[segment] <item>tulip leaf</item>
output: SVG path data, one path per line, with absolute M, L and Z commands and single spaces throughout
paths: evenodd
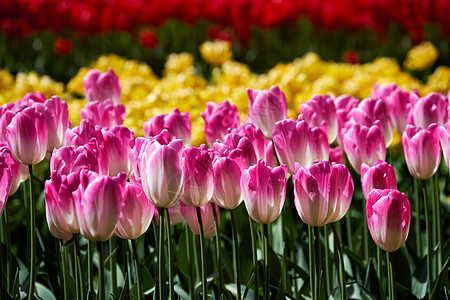
M 182 288 L 178 285 L 175 285 L 174 288 L 175 293 L 179 295 L 181 298 L 182 299 L 189 299 L 189 295 L 188 292 L 187 292 Z
M 128 273 L 126 273 L 124 279 L 124 285 L 122 290 L 118 299 L 121 300 L 125 300 L 129 299 L 129 292 L 128 277 Z
M 56 299 L 55 295 L 51 292 L 52 291 L 39 282 L 36 282 L 35 287 L 37 296 L 41 298 L 41 299 L 52 300 L 56 300 Z
M 446 262 L 442 268 L 437 279 L 436 279 L 434 287 L 432 291 L 430 299 L 441 299 L 444 287 L 448 287 L 448 275 L 450 264 L 450 258 L 447 258 Z
M 368 263 L 364 285 L 364 289 L 361 290 L 364 294 L 364 295 L 370 298 L 377 299 L 385 299 L 385 294 L 382 290 L 382 288 L 379 282 L 377 273 L 374 266 L 374 260 L 375 259 L 371 258 Z
M 415 272 L 413 273 L 412 284 L 412 292 L 414 296 L 420 299 L 424 298 L 427 292 L 427 265 L 426 256 L 422 258 L 422 259 L 417 266 Z
M 400 249 L 392 253 L 392 262 L 394 270 L 395 278 L 396 282 L 404 286 L 409 290 L 411 289 L 411 274 L 410 265 L 408 261 L 408 257 L 407 256 L 405 247 L 401 247 Z

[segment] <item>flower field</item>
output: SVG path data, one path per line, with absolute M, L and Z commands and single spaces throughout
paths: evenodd
M 446 1 L 287 1 L 168 1 L 1 1 L 0 5 L 0 299 L 413 299 L 449 299 L 450 215 L 450 63 L 448 5 Z

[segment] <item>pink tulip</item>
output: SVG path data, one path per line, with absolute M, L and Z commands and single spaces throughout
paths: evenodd
M 183 158 L 184 156 L 184 170 L 185 176 L 183 192 L 181 200 L 188 205 L 196 207 L 201 207 L 210 201 L 212 197 L 214 188 L 213 169 L 211 153 L 208 151 L 207 146 L 203 144 L 199 148 L 191 147 L 184 149 Z
M 435 123 L 439 125 L 445 124 L 449 119 L 449 99 L 442 94 L 438 93 L 431 93 L 426 96 L 417 100 L 414 104 L 409 117 L 408 123 L 422 128 L 428 128 L 429 124 Z
M 55 148 L 60 148 L 64 143 L 64 138 L 66 130 L 71 127 L 71 123 L 68 117 L 68 107 L 66 102 L 61 101 L 58 96 L 53 96 L 51 99 L 47 100 L 43 103 L 34 103 L 32 107 L 33 107 L 40 113 L 44 116 L 46 121 L 47 127 L 48 140 L 47 147 L 47 151 L 50 152 Z
M 408 125 L 405 132 L 403 134 L 402 139 L 404 150 L 405 158 L 409 171 L 413 177 L 424 180 L 429 178 L 435 174 L 439 166 L 441 157 L 441 148 L 439 140 L 439 128 L 437 124 L 431 124 L 426 130 L 419 127 Z
M 39 91 L 35 93 L 37 94 L 29 93 L 27 93 L 27 94 L 17 101 L 17 105 L 20 106 L 31 106 L 30 103 L 31 101 L 31 104 L 36 103 L 43 103 L 47 100 L 44 95 L 40 92 Z
M 325 123 L 323 121 L 323 124 L 319 127 L 311 127 L 311 132 L 312 132 L 315 145 L 315 160 L 328 160 L 329 158 L 329 142 L 327 134 L 327 128 Z
M 286 173 L 287 169 L 286 165 L 282 165 L 273 169 L 267 166 L 264 161 L 260 159 L 257 164 L 243 171 L 241 178 L 241 188 L 246 208 L 251 218 L 258 223 L 267 224 L 271 223 L 277 219 L 280 214 L 284 204 L 286 195 L 286 182 L 287 184 Z
M 295 204 L 298 214 L 304 222 L 314 227 L 318 227 L 338 221 L 346 214 L 351 204 L 354 188 L 353 181 L 349 171 L 345 165 L 333 163 L 329 161 L 315 162 L 309 169 L 302 166 L 296 162 L 296 171 L 293 177 L 294 186 Z
M 397 85 L 393 84 L 383 86 L 379 87 L 376 83 L 372 92 L 372 97 L 380 98 L 385 103 L 387 107 L 387 111 L 391 120 L 393 126 L 399 133 L 403 133 L 405 131 L 408 118 L 413 105 L 419 98 L 416 93 L 409 93 L 400 89 Z
M 343 151 L 342 147 L 338 146 L 334 147 L 336 148 L 330 148 L 329 154 L 329 158 L 331 162 L 334 162 L 340 164 L 345 164 L 343 155 Z
M 382 249 L 388 252 L 393 252 L 400 248 L 405 242 L 408 236 L 411 216 L 410 205 L 409 201 L 406 195 L 394 189 L 386 189 L 382 190 L 378 189 L 374 189 L 369 195 L 366 207 L 368 228 L 375 243 Z
M 257 159 L 261 159 L 265 160 L 266 150 L 266 140 L 262 131 L 252 123 L 246 123 L 239 126 L 235 129 L 230 130 L 229 133 L 235 134 L 241 137 L 247 137 L 250 141 L 253 147 L 256 156 L 256 160 L 250 164 L 252 165 L 255 164 Z M 224 137 L 224 143 L 226 143 L 225 139 Z M 233 143 L 229 144 L 232 145 Z
M 76 189 L 76 185 L 69 185 L 66 175 L 62 175 L 55 171 L 51 171 L 50 180 L 45 181 L 45 187 L 44 191 L 45 195 L 46 213 L 46 217 L 50 233 L 55 237 L 67 241 L 71 239 L 73 234 L 76 234 L 80 232 L 79 225 L 72 193 Z
M 278 159 L 281 164 L 286 164 L 289 175 L 294 173 L 294 163 L 297 162 L 306 167 L 310 167 L 316 158 L 316 151 L 317 146 L 314 138 L 314 134 L 310 126 L 305 121 L 300 118 L 298 121 L 290 119 L 277 122 L 273 131 L 273 140 Z
M 440 141 L 443 152 L 444 159 L 446 164 L 449 168 L 450 169 L 449 159 L 450 149 L 450 124 L 449 122 L 439 128 L 439 133 Z
M 13 103 L 8 103 L 1 106 L 0 107 L 0 140 L 5 141 L 7 141 L 7 127 L 10 123 L 12 119 L 16 114 L 17 105 Z
M 190 146 L 191 142 L 191 125 L 190 116 L 189 112 L 181 113 L 178 108 L 175 108 L 173 112 L 169 114 L 158 114 L 151 118 L 147 120 L 144 124 L 144 135 L 147 137 L 155 136 L 161 133 L 162 129 L 167 129 L 171 138 L 172 139 L 177 138 L 182 139 L 186 147 Z
M 132 167 L 131 163 L 130 154 L 131 149 L 134 147 L 135 141 L 135 136 L 133 132 L 126 127 L 121 125 L 118 125 L 111 128 L 103 128 L 102 131 L 104 143 L 104 147 L 107 153 L 108 160 L 109 166 L 109 176 L 115 176 L 121 172 L 124 172 L 129 177 L 132 171 Z
M 156 140 L 147 143 L 141 151 L 141 155 L 140 169 L 143 188 L 148 200 L 157 207 L 166 208 L 172 206 L 178 201 L 182 194 L 185 174 L 183 168 L 183 140 L 177 139 L 172 141 L 167 145 L 162 145 Z
M 47 150 L 47 125 L 44 116 L 36 111 L 35 109 L 30 107 L 20 112 L 14 116 L 7 128 L 7 140 L 9 148 L 14 158 L 21 163 L 25 165 L 34 165 L 42 161 L 45 157 Z
M 6 204 L 9 194 L 12 180 L 11 171 L 8 167 L 8 165 L 4 156 L 0 156 L 0 217 L 1 217 L 3 209 Z
M 266 143 L 265 160 L 267 165 L 273 168 L 277 166 L 278 165 L 277 161 L 277 157 L 275 156 L 275 152 L 272 140 L 266 140 L 265 143 Z
M 280 90 L 278 86 L 274 86 L 269 89 L 261 91 L 257 90 L 247 89 L 247 93 L 249 98 L 249 106 L 248 117 L 251 122 L 262 130 L 266 138 L 272 138 L 272 132 L 276 122 L 287 118 L 287 102 L 284 93 Z
M 106 151 L 103 146 L 98 144 L 95 138 L 92 138 L 87 144 L 78 147 L 70 146 L 65 146 L 59 149 L 54 149 L 50 162 L 50 170 L 59 172 L 60 173 L 66 175 L 73 172 L 78 172 L 80 169 L 85 168 L 101 175 L 109 175 L 108 162 L 108 156 Z
M 97 126 L 93 126 L 95 125 L 86 120 L 81 120 L 80 125 L 71 129 L 68 129 L 65 134 L 64 143 L 65 146 L 74 146 L 78 147 L 86 144 L 93 138 L 95 138 L 99 144 L 103 145 L 103 136 L 101 132 L 101 127 Z
M 107 100 L 101 102 L 97 101 L 91 102 L 85 105 L 85 107 L 80 110 L 80 114 L 81 118 L 90 122 L 90 123 L 104 127 L 113 127 L 117 125 L 122 125 L 125 118 L 126 110 L 125 106 L 123 104 L 119 104 L 114 106 L 111 100 L 107 99 Z
M 211 238 L 215 236 L 215 232 L 214 215 L 213 211 L 214 207 L 212 203 L 208 203 L 200 207 L 203 228 L 204 238 Z M 191 230 L 195 235 L 199 235 L 199 227 L 197 214 L 196 209 L 198 208 L 187 205 L 182 202 L 180 202 L 181 207 L 180 210 L 183 217 L 186 221 L 188 225 Z M 218 207 L 215 207 L 218 217 L 220 215 Z
M 371 167 L 363 163 L 361 167 L 361 176 L 362 188 L 365 198 L 367 199 L 370 192 L 374 189 L 397 189 L 397 184 L 395 170 L 391 165 L 384 161 L 379 160 Z
M 349 122 L 369 127 L 377 121 L 381 122 L 380 123 L 380 129 L 382 130 L 386 146 L 387 148 L 392 141 L 393 137 L 393 128 L 388 114 L 386 105 L 381 99 L 377 98 L 367 98 L 359 103 L 358 107 L 352 109 L 348 114 Z
M 379 126 L 378 120 L 375 124 L 370 127 L 357 124 L 350 124 L 344 132 L 343 130 L 342 143 L 348 159 L 355 171 L 359 174 L 361 173 L 361 167 L 362 163 L 372 166 L 378 160 L 384 160 L 386 155 L 386 148 L 383 134 Z
M 201 115 L 204 120 L 204 130 L 206 138 L 208 145 L 212 146 L 216 140 L 222 141 L 223 138 L 228 131 L 228 129 L 233 129 L 239 127 L 239 114 L 236 106 L 231 104 L 226 100 L 223 102 L 217 104 L 213 102 L 208 102 L 204 113 L 201 113 Z
M 81 171 L 80 176 L 80 186 L 75 199 L 75 204 L 81 233 L 86 239 L 97 241 L 106 241 L 113 235 L 116 228 L 120 213 L 121 204 L 123 200 L 123 191 L 125 187 L 126 177 L 125 173 L 120 173 L 118 177 L 112 178 L 105 176 L 93 176 Z M 86 176 L 91 178 L 86 180 Z
M 230 150 L 236 149 L 240 150 L 245 159 L 247 167 L 256 163 L 258 158 L 256 154 L 255 149 L 250 139 L 244 135 L 244 136 L 237 133 L 229 133 L 224 137 L 224 141 L 223 145 Z M 212 146 L 217 150 L 217 149 L 221 143 L 216 143 Z
M 343 139 L 341 137 L 342 133 L 341 133 L 345 128 L 345 126 L 349 118 L 348 114 L 353 108 L 357 107 L 360 101 L 356 98 L 350 95 L 342 95 L 336 98 L 335 97 L 335 102 L 336 112 L 338 123 L 338 142 Z
M 213 201 L 223 208 L 231 210 L 236 208 L 243 201 L 240 184 L 243 167 L 238 161 L 230 157 L 220 157 L 215 160 L 213 165 L 214 183 Z
M 300 114 L 302 114 L 309 125 L 318 127 L 322 125 L 322 122 L 326 122 L 328 143 L 330 144 L 333 143 L 337 136 L 338 132 L 338 121 L 336 113 L 336 109 L 334 101 L 334 98 L 328 95 L 314 95 L 311 99 L 306 102 L 301 104 L 300 109 Z
M 121 203 L 120 214 L 115 232 L 121 239 L 136 239 L 146 232 L 152 220 L 154 214 L 155 208 L 147 199 L 144 193 L 140 182 L 136 182 L 135 184 L 126 182 L 123 202 Z
M 18 189 L 20 185 L 21 179 L 22 168 L 22 164 L 15 160 L 10 151 L 6 143 L 7 142 L 0 142 L 0 157 L 4 158 L 7 165 L 11 172 L 11 183 L 9 193 L 9 195 L 13 195 Z M 26 168 L 26 173 L 28 174 L 29 173 L 28 168 Z
M 120 103 L 121 93 L 121 88 L 119 79 L 112 69 L 110 67 L 106 73 L 99 72 L 99 70 L 93 69 L 88 72 L 83 79 L 83 84 L 86 98 L 88 102 L 97 101 L 101 102 L 107 99 L 111 100 L 113 105 L 117 105 Z

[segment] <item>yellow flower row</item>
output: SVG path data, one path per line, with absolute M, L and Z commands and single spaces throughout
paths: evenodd
M 169 113 L 177 106 L 181 111 L 190 111 L 192 124 L 193 145 L 204 143 L 203 121 L 199 113 L 203 112 L 208 101 L 221 102 L 226 99 L 237 106 L 244 121 L 248 106 L 247 87 L 254 89 L 265 89 L 278 84 L 285 94 L 288 101 L 288 117 L 296 117 L 301 103 L 308 100 L 315 94 L 330 94 L 334 95 L 349 94 L 361 99 L 369 97 L 374 84 L 396 83 L 402 88 L 409 91 L 417 89 L 422 96 L 432 91 L 446 93 L 450 87 L 450 68 L 446 66 L 438 67 L 425 84 L 421 82 L 403 70 L 393 58 L 378 58 L 369 63 L 358 65 L 323 61 L 317 54 L 309 53 L 289 63 L 280 63 L 265 73 L 259 75 L 252 73 L 248 66 L 231 59 L 231 46 L 226 41 L 203 45 L 201 49 L 202 57 L 208 62 L 216 66 L 213 70 L 213 75 L 210 83 L 196 74 L 193 56 L 186 53 L 172 54 L 168 57 L 162 77 L 157 77 L 148 65 L 114 55 L 102 56 L 88 67 L 81 68 L 76 76 L 65 86 L 46 77 L 39 77 L 35 72 L 18 74 L 15 78 L 5 70 L 0 71 L 0 104 L 17 100 L 27 92 L 41 91 L 46 97 L 56 94 L 68 102 L 71 119 L 75 127 L 79 122 L 79 112 L 86 100 L 77 98 L 84 95 L 82 80 L 89 69 L 95 68 L 105 72 L 110 66 L 120 79 L 122 90 L 122 102 L 127 108 L 127 115 L 124 125 L 133 130 L 138 136 L 143 134 L 143 123 L 157 113 Z

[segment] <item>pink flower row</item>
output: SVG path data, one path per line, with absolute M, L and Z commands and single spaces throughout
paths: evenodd
M 394 86 L 375 87 L 372 97 L 361 102 L 350 96 L 331 97 L 318 95 L 302 105 L 298 120 L 286 119 L 287 106 L 285 96 L 278 87 L 262 91 L 248 89 L 249 113 L 245 124 L 240 124 L 238 110 L 226 101 L 219 104 L 209 103 L 203 115 L 206 135 L 209 146 L 190 147 L 191 129 L 189 113 L 180 113 L 177 108 L 169 115 L 157 115 L 144 124 L 146 138 L 135 138 L 134 133 L 122 125 L 125 110 L 120 103 L 120 84 L 111 69 L 105 75 L 97 71 L 90 71 L 84 81 L 86 95 L 89 102 L 81 112 L 82 120 L 80 126 L 70 129 L 67 105 L 56 96 L 47 100 L 40 95 L 28 95 L 16 104 L 1 106 L 0 139 L 4 140 L 0 162 L 2 179 L 1 210 L 9 193 L 15 192 L 20 181 L 21 165 L 37 164 L 50 154 L 51 177 L 45 185 L 47 219 L 51 233 L 56 237 L 66 240 L 79 231 L 88 239 L 106 241 L 114 232 L 121 237 L 135 239 L 146 231 L 152 219 L 156 207 L 173 207 L 181 200 L 181 213 L 193 231 L 198 232 L 194 207 L 201 207 L 206 237 L 214 235 L 211 201 L 226 209 L 235 209 L 243 200 L 251 218 L 260 223 L 271 223 L 279 216 L 285 200 L 287 177 L 293 175 L 296 208 L 303 221 L 313 226 L 321 226 L 340 220 L 349 209 L 353 192 L 353 183 L 348 168 L 344 166 L 341 147 L 330 149 L 329 144 L 336 140 L 342 145 L 353 168 L 362 175 L 363 190 L 367 198 L 367 215 L 369 228 L 376 243 L 386 251 L 394 251 L 405 242 L 409 229 L 410 209 L 406 196 L 396 190 L 395 174 L 391 166 L 384 162 L 387 146 L 391 142 L 393 128 L 402 133 L 406 159 L 411 175 L 423 179 L 432 176 L 440 162 L 442 147 L 447 164 L 449 151 L 448 98 L 440 94 L 433 93 L 421 98 L 415 93 L 407 93 Z M 172 221 L 176 223 L 177 213 L 172 209 Z

